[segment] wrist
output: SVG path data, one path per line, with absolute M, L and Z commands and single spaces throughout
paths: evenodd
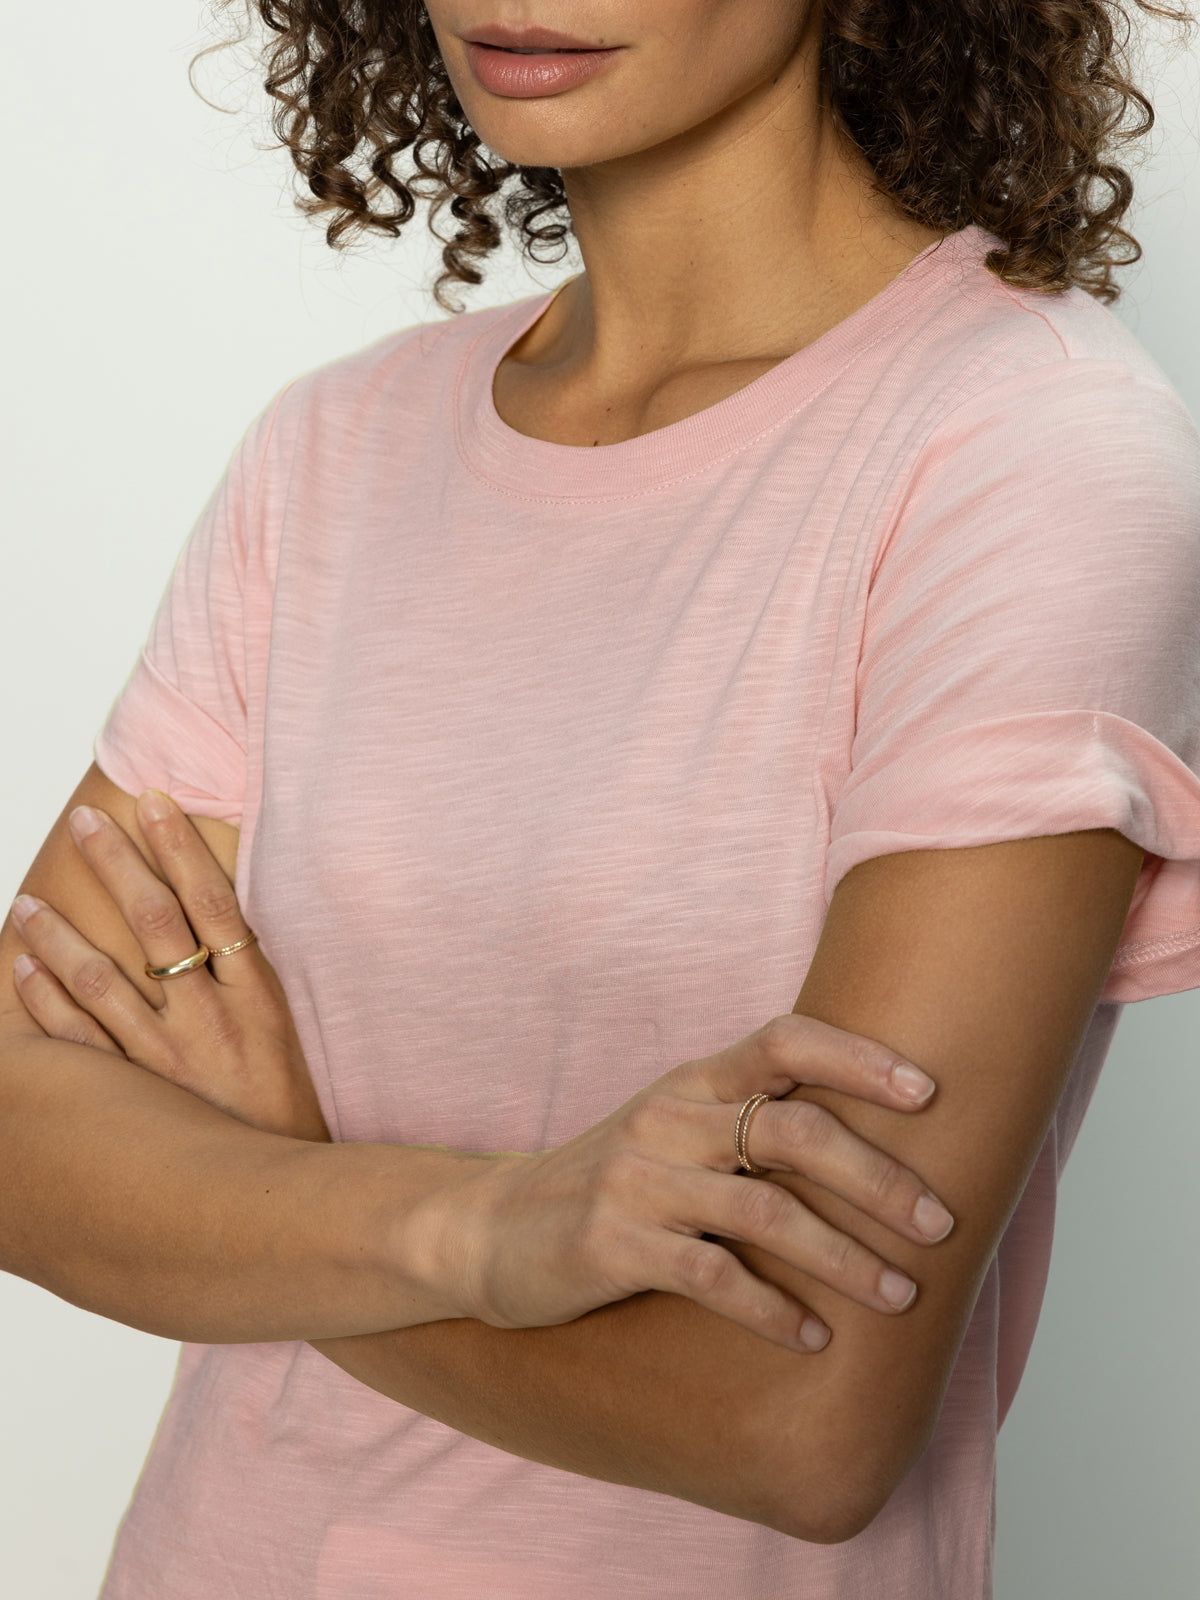
M 491 1152 L 484 1155 L 457 1151 L 455 1164 L 445 1167 L 442 1183 L 428 1189 L 406 1217 L 398 1218 L 393 1250 L 406 1260 L 419 1279 L 424 1295 L 445 1305 L 443 1316 L 489 1321 L 485 1288 L 499 1198 L 510 1170 L 534 1157 L 521 1152 Z
M 483 1310 L 480 1293 L 497 1182 L 508 1168 L 529 1157 L 515 1153 L 499 1155 L 450 1150 L 442 1146 L 376 1146 L 392 1173 L 380 1190 L 372 1238 L 375 1243 L 375 1270 L 388 1286 L 398 1319 L 388 1325 L 394 1328 L 453 1318 L 480 1318 Z

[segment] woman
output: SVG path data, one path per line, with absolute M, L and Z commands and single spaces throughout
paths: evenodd
M 270 84 L 317 209 L 395 229 L 409 202 L 389 163 L 422 130 L 443 141 L 462 228 L 445 275 L 468 283 L 496 236 L 484 146 L 529 182 L 528 224 L 564 189 L 586 270 L 555 294 L 408 330 L 292 382 L 253 425 L 199 523 L 87 776 L 29 875 L 2 948 L 17 981 L 4 1021 L 3 1265 L 107 1315 L 187 1341 L 175 1390 L 112 1559 L 105 1597 L 844 1596 L 976 1597 L 990 1593 L 993 1443 L 1027 1355 L 1048 1261 L 1055 1183 L 1125 1001 L 1200 985 L 1200 685 L 1200 438 L 1162 371 L 1105 310 L 1117 218 L 1079 197 L 1106 123 L 1078 19 L 1022 9 L 1019 33 L 926 9 L 873 48 L 866 26 L 778 0 L 614 2 L 551 16 L 464 5 L 263 8 L 278 36 Z M 905 1100 L 903 1066 L 926 1069 L 937 1092 Z M 370 183 L 354 174 L 358 147 L 379 151 Z

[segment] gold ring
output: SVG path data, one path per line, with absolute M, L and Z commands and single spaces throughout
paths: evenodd
M 246 938 L 228 947 L 210 949 L 209 956 L 228 956 L 252 945 L 257 942 L 257 936 L 252 930 Z
M 735 1145 L 741 1170 L 749 1174 L 765 1173 L 771 1169 L 758 1166 L 751 1161 L 747 1153 L 746 1136 L 748 1125 L 754 1113 L 760 1105 L 774 1097 L 760 1093 L 748 1098 L 740 1109 L 735 1129 Z
M 200 944 L 194 953 L 181 961 L 165 967 L 155 967 L 147 962 L 144 970 L 148 977 L 160 980 L 170 979 L 198 969 L 206 964 L 209 958 L 210 952 L 207 946 Z

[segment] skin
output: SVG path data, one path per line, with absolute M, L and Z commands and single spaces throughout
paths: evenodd
M 383 1394 L 503 1450 L 565 1470 L 676 1496 L 819 1544 L 849 1540 L 873 1520 L 927 1445 L 979 1287 L 1041 1144 L 1108 971 L 1144 857 L 1138 845 L 1103 828 L 966 849 L 901 852 L 864 861 L 839 882 L 794 1013 L 880 1044 L 925 1067 L 939 1087 L 921 1115 L 805 1082 L 780 1099 L 834 1112 L 837 1122 L 910 1167 L 947 1203 L 957 1223 L 936 1247 L 907 1241 L 839 1195 L 840 1182 L 820 1168 L 821 1133 L 810 1148 L 770 1149 L 758 1123 L 753 1153 L 773 1169 L 753 1185 L 760 1199 L 775 1186 L 907 1270 L 921 1289 L 909 1310 L 886 1318 L 764 1249 L 726 1234 L 725 1251 L 823 1317 L 834 1335 L 818 1355 L 802 1355 L 674 1293 L 637 1293 L 557 1326 L 499 1328 L 430 1303 L 444 1279 L 428 1272 L 403 1287 L 404 1327 L 332 1337 L 302 1331 L 314 1318 L 363 1314 L 361 1262 L 329 1261 L 328 1235 L 352 1195 L 347 1228 L 360 1239 L 374 1236 L 351 1168 L 296 1163 L 294 1153 L 367 1158 L 393 1209 L 405 1200 L 368 1145 L 303 1144 L 224 1119 L 206 1100 L 266 1124 L 322 1138 L 284 1048 L 259 1047 L 246 1074 L 178 1011 L 165 1062 L 131 1051 L 163 1079 L 86 1046 L 88 1011 L 124 1036 L 54 942 L 70 925 L 51 912 L 26 925 L 43 959 L 23 986 L 33 1015 L 6 1007 L 5 1038 L 24 1039 L 37 1082 L 14 1107 L 47 1122 L 65 1094 L 73 1102 L 65 1149 L 50 1147 L 43 1167 L 13 1164 L 0 1231 L 10 1252 L 28 1214 L 44 1214 L 50 1181 L 102 1164 L 83 1236 L 71 1215 L 60 1259 L 23 1273 L 63 1293 L 54 1272 L 87 1278 L 93 1307 L 146 1327 L 127 1307 L 146 1288 L 225 1319 L 201 1340 L 304 1337 L 344 1371 Z M 147 883 L 105 873 L 111 900 L 97 894 L 64 826 L 53 833 L 24 886 L 63 907 L 138 987 L 143 953 L 160 965 L 170 952 L 133 941 L 125 924 Z M 177 888 L 198 936 L 222 946 L 246 931 L 215 859 L 189 878 L 150 849 Z M 419 1239 L 451 1237 L 465 1195 L 438 1170 L 405 1171 Z M 212 1153 L 198 1167 L 200 1212 L 144 1206 L 148 1184 L 181 1186 L 197 1139 Z M 93 772 L 74 798 L 100 804 L 146 848 L 134 803 Z M 146 1236 L 114 1263 L 94 1259 L 121 1229 L 104 1211 L 132 1207 Z M 162 1094 L 137 1093 L 136 1145 L 124 1149 L 107 1126 L 136 1095 L 130 1075 Z M 270 1144 L 270 1163 L 244 1164 L 218 1123 Z M 795 1050 L 779 1029 L 754 1081 L 765 1084 Z M 251 983 L 255 953 L 230 956 L 221 987 Z M 232 869 L 232 831 L 210 822 L 203 831 Z M 508 1163 L 465 1161 L 501 1184 Z M 0 1067 L 0 1096 L 13 1102 L 12 1074 Z M 268 1170 L 274 1201 L 264 1208 L 259 1177 Z M 104 1301 L 124 1267 L 120 1307 Z M 0 959 L 14 951 L 12 927 L 5 927 Z M 75 996 L 54 997 L 56 971 Z
M 509 425 L 533 437 L 576 446 L 610 444 L 669 424 L 723 399 L 832 328 L 876 294 L 941 233 L 905 217 L 891 201 L 873 193 L 868 163 L 835 131 L 818 89 L 819 7 L 788 0 L 606 0 L 585 5 L 501 5 L 492 0 L 433 0 L 427 7 L 455 91 L 470 123 L 488 147 L 514 163 L 560 167 L 584 267 L 500 364 L 493 385 L 498 412 Z M 533 99 L 502 98 L 481 88 L 468 66 L 464 38 L 485 23 L 552 25 L 593 45 L 626 47 L 600 76 L 566 93 Z
M 785 1349 L 679 1295 L 649 1291 L 556 1326 L 503 1330 L 469 1318 L 311 1341 L 334 1363 L 381 1393 L 512 1453 L 601 1479 L 657 1490 L 822 1543 L 849 1539 L 873 1519 L 927 1444 L 979 1286 L 1035 1159 L 1115 951 L 1143 859 L 1140 848 L 1110 829 L 961 850 L 913 851 L 864 862 L 839 883 L 795 1012 L 883 1043 L 925 1067 L 939 1084 L 935 1101 L 917 1117 L 834 1091 L 801 1086 L 786 1098 L 832 1109 L 842 1124 L 914 1169 L 957 1218 L 952 1234 L 933 1248 L 904 1240 L 800 1172 L 773 1171 L 765 1178 L 907 1271 L 920 1286 L 914 1306 L 886 1317 L 754 1246 L 730 1241 L 731 1254 L 820 1314 L 834 1335 L 818 1356 Z M 500 364 L 493 393 L 502 418 L 529 436 L 586 447 L 632 438 L 718 402 L 844 320 L 938 237 L 873 193 L 865 165 L 836 136 L 817 88 L 817 11 L 780 0 L 628 0 L 514 7 L 497 0 L 435 0 L 428 7 L 460 103 L 487 146 L 511 161 L 561 167 L 585 268 Z M 564 95 L 521 101 L 489 95 L 470 76 L 461 36 L 489 22 L 547 24 L 626 51 L 605 74 Z M 136 979 L 141 957 L 121 918 L 88 877 L 61 818 L 24 887 L 52 902 Z M 93 771 L 78 793 L 139 838 L 133 803 Z M 237 832 L 210 822 L 203 832 L 231 873 Z M 162 1131 L 186 1114 L 163 1098 Z M 61 1082 L 78 1092 L 83 1054 Z M 7 930 L 4 959 L 24 948 Z
M 449 1151 L 443 1146 L 331 1142 L 282 985 L 258 944 L 224 954 L 249 936 L 231 885 L 238 834 L 217 821 L 190 822 L 166 796 L 151 791 L 136 805 L 93 768 L 36 862 L 0 941 L 0 959 L 20 940 L 28 947 L 12 968 L 19 995 L 0 997 L 0 1093 L 9 1097 L 8 1181 L 0 1193 L 2 1264 L 92 1309 L 173 1337 L 202 1342 L 331 1336 L 469 1316 L 503 1328 L 556 1324 L 643 1289 L 676 1290 L 794 1349 L 805 1309 L 710 1241 L 697 1246 L 723 1268 L 718 1284 L 682 1282 L 678 1268 L 703 1232 L 757 1242 L 883 1312 L 903 1308 L 880 1290 L 888 1262 L 792 1200 L 767 1225 L 738 1211 L 763 1193 L 733 1179 L 736 1109 L 753 1091 L 781 1097 L 797 1083 L 820 1084 L 911 1112 L 921 1107 L 892 1073 L 904 1064 L 885 1045 L 810 1023 L 786 1063 L 761 1052 L 758 1029 L 707 1061 L 681 1065 L 565 1146 L 541 1153 Z M 760 1164 L 804 1171 L 906 1238 L 928 1245 L 952 1220 L 920 1218 L 921 1179 L 835 1123 L 816 1140 L 805 1116 L 773 1100 L 757 1112 L 753 1148 Z M 201 943 L 212 961 L 158 984 L 142 968 L 167 966 Z M 499 1188 L 470 1181 L 507 1156 L 518 1165 Z M 607 1167 L 636 1156 L 639 1171 L 614 1183 Z M 286 1251 L 263 1236 L 290 1214 Z M 444 1179 L 454 1185 L 453 1203 L 425 1205 Z M 657 1095 L 659 1111 L 637 1118 L 633 1108 Z M 244 1243 L 243 1262 L 227 1246 L 231 1233 Z

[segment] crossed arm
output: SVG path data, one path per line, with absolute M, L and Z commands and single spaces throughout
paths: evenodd
M 840 882 L 794 1011 L 882 1041 L 926 1068 L 940 1086 L 933 1103 L 915 1118 L 823 1089 L 799 1088 L 791 1097 L 825 1104 L 850 1128 L 915 1169 L 957 1218 L 952 1235 L 931 1250 L 906 1242 L 806 1178 L 774 1172 L 767 1177 L 907 1271 L 920 1286 L 916 1303 L 900 1317 L 887 1317 L 848 1300 L 762 1250 L 730 1242 L 730 1250 L 824 1317 L 834 1336 L 819 1355 L 796 1355 L 679 1296 L 643 1293 L 556 1327 L 502 1330 L 468 1319 L 432 1321 L 394 1331 L 312 1341 L 347 1373 L 396 1400 L 511 1453 L 585 1475 L 666 1493 L 819 1542 L 847 1540 L 873 1519 L 927 1444 L 980 1284 L 1036 1156 L 1115 951 L 1142 862 L 1142 849 L 1107 828 L 959 850 L 914 851 L 866 860 Z M 128 933 L 77 859 L 61 818 L 26 882 L 134 973 Z M 93 771 L 73 800 L 101 806 L 137 837 L 132 801 Z M 223 823 L 199 825 L 231 877 L 238 836 Z M 20 947 L 5 933 L 5 965 Z M 241 1128 L 238 1138 L 274 1138 Z
M 864 861 L 837 886 L 815 956 L 793 1010 L 887 1043 L 933 1075 L 939 1092 L 921 1116 L 911 1117 L 828 1090 L 803 1087 L 790 1096 L 827 1105 L 846 1125 L 917 1171 L 957 1218 L 953 1233 L 931 1251 L 900 1239 L 806 1178 L 774 1171 L 764 1180 L 787 1188 L 830 1222 L 887 1254 L 919 1284 L 918 1300 L 900 1317 L 883 1317 L 753 1246 L 728 1244 L 755 1272 L 786 1289 L 824 1318 L 833 1338 L 817 1355 L 792 1354 L 683 1299 L 656 1292 L 604 1307 L 564 1326 L 507 1332 L 469 1321 L 422 1325 L 363 1338 L 318 1342 L 316 1347 L 361 1382 L 477 1438 L 555 1467 L 678 1496 L 821 1543 L 849 1539 L 871 1522 L 927 1445 L 984 1275 L 1036 1157 L 1112 960 L 1140 869 L 1143 851 L 1114 830 L 1094 830 L 966 849 L 907 852 Z

